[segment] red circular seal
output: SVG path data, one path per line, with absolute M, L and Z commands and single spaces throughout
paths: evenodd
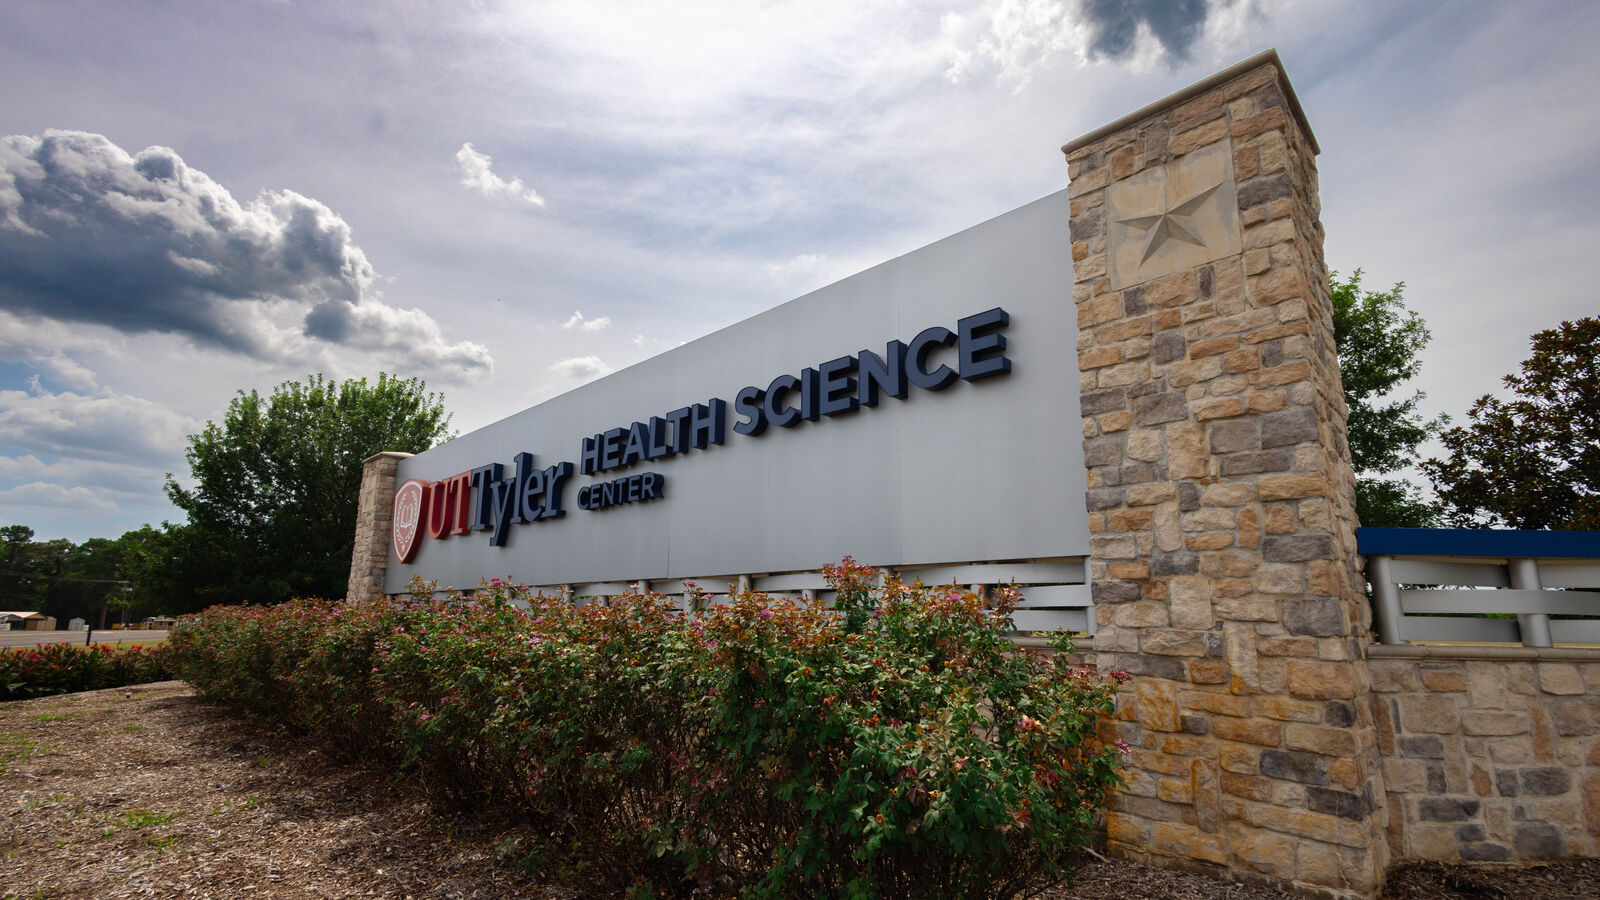
M 425 517 L 429 491 L 427 482 L 411 479 L 402 484 L 395 494 L 392 519 L 392 546 L 399 563 L 410 563 L 420 546 L 419 528 Z

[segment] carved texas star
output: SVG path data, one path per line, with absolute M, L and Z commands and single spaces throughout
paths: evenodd
M 1156 214 L 1124 218 L 1116 221 L 1147 232 L 1147 243 L 1140 260 L 1140 266 L 1170 240 L 1181 240 L 1204 248 L 1204 243 L 1191 229 L 1193 224 L 1183 220 L 1191 218 L 1206 200 L 1221 187 L 1220 183 L 1198 193 L 1169 208 L 1167 204 L 1167 186 L 1163 182 L 1161 194 L 1161 207 Z

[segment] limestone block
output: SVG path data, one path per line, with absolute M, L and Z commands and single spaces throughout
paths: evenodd
M 1260 760 L 1261 748 L 1237 744 L 1223 744 L 1218 747 L 1218 765 L 1223 771 L 1237 774 L 1254 775 L 1260 771 Z
M 1140 648 L 1142 652 L 1162 655 L 1198 657 L 1207 655 L 1207 645 L 1203 634 L 1194 631 L 1175 629 L 1148 628 L 1140 633 Z
M 1316 725 L 1295 723 L 1287 725 L 1284 732 L 1284 747 L 1295 750 L 1305 750 L 1330 756 L 1352 758 L 1358 751 L 1356 733 L 1347 728 L 1335 728 Z
M 1229 674 L 1227 664 L 1220 659 L 1196 659 L 1189 662 L 1189 675 L 1192 682 L 1198 684 L 1221 684 L 1228 682 Z
M 1510 693 L 1528 696 L 1538 694 L 1535 671 L 1533 666 L 1528 664 L 1513 664 L 1504 666 L 1503 673 L 1505 687 Z
M 1408 733 L 1454 734 L 1462 730 L 1462 719 L 1472 713 L 1461 714 L 1457 700 L 1449 696 L 1420 693 L 1401 696 L 1400 700 L 1401 726 Z
M 1263 719 L 1235 718 L 1220 717 L 1211 722 L 1211 732 L 1221 739 L 1272 747 L 1276 747 L 1282 744 L 1284 736 L 1284 725 L 1279 722 Z
M 1181 518 L 1176 500 L 1168 500 L 1157 505 L 1152 515 L 1152 525 L 1156 548 L 1163 553 L 1152 562 L 1152 571 L 1160 575 L 1177 575 L 1192 574 L 1198 570 L 1198 558 L 1191 553 L 1174 553 L 1182 548 L 1182 534 L 1184 530 L 1180 525 Z
M 1457 846 L 1454 825 L 1424 824 L 1411 824 L 1406 830 L 1407 855 L 1414 858 L 1443 860 L 1455 858 Z
M 1113 365 L 1122 361 L 1123 355 L 1120 348 L 1113 346 L 1104 346 L 1080 351 L 1078 355 L 1079 366 L 1080 370 L 1086 370 Z
M 1201 500 L 1202 505 L 1207 506 L 1232 508 L 1242 506 L 1257 499 L 1255 485 L 1245 482 L 1223 483 L 1205 485 L 1202 491 Z
M 1143 601 L 1118 605 L 1113 612 L 1113 624 L 1125 628 L 1166 627 L 1170 624 L 1168 606 L 1164 603 L 1152 601 Z
M 1497 763 L 1512 765 L 1533 763 L 1534 759 L 1531 742 L 1523 737 L 1507 737 L 1488 741 L 1487 745 L 1490 761 Z
M 1538 667 L 1539 688 L 1545 693 L 1561 695 L 1583 695 L 1587 689 L 1577 667 L 1569 663 L 1540 663 Z
M 1107 836 L 1109 841 L 1134 846 L 1142 846 L 1148 843 L 1147 832 L 1149 824 L 1135 816 L 1111 810 L 1107 815 Z
M 1347 664 L 1293 660 L 1287 664 L 1289 693 L 1298 699 L 1349 699 L 1355 696 L 1355 685 L 1351 667 Z
M 1286 835 L 1263 829 L 1252 828 L 1235 823 L 1229 827 L 1229 843 L 1241 861 L 1251 870 L 1274 877 L 1287 879 L 1295 876 L 1295 841 Z
M 1151 376 L 1151 364 L 1149 360 L 1136 360 L 1106 367 L 1098 373 L 1098 387 L 1105 388 L 1149 383 Z
M 1228 856 L 1223 847 L 1215 840 L 1215 836 L 1202 831 L 1195 826 L 1178 823 L 1156 823 L 1152 833 L 1152 851 L 1192 859 L 1197 859 L 1219 864 L 1226 863 Z
M 1244 509 L 1239 511 L 1236 518 L 1238 543 L 1242 548 L 1255 548 L 1259 546 L 1261 532 L 1259 514 L 1253 509 Z
M 1194 629 L 1210 628 L 1214 620 L 1208 579 L 1203 576 L 1194 575 L 1190 576 L 1173 576 L 1168 581 L 1171 622 L 1174 627 Z
M 1194 551 L 1219 550 L 1234 545 L 1236 541 L 1235 534 L 1228 532 L 1209 532 L 1196 535 L 1185 535 L 1184 542 L 1186 549 Z
M 1178 700 L 1180 708 L 1187 711 L 1208 713 L 1215 716 L 1244 717 L 1252 715 L 1253 703 L 1252 698 L 1209 690 L 1186 690 L 1179 693 Z
M 1127 436 L 1126 454 L 1129 458 L 1147 462 L 1154 462 L 1164 458 L 1166 450 L 1163 432 L 1158 429 L 1136 429 L 1129 432 Z
M 1549 708 L 1551 717 L 1557 733 L 1562 736 L 1577 736 L 1594 734 L 1596 730 L 1595 715 L 1600 709 L 1600 703 L 1589 699 L 1560 699 L 1552 702 Z
M 1180 727 L 1176 702 L 1176 688 L 1173 683 L 1155 679 L 1143 679 L 1135 682 L 1137 720 L 1141 726 L 1147 730 L 1168 732 L 1177 731 Z
M 1525 712 L 1513 711 L 1505 712 L 1473 709 L 1462 713 L 1460 717 L 1461 730 L 1470 735 L 1483 735 L 1500 736 L 1526 734 L 1530 729 L 1529 715 Z
M 1287 564 L 1264 564 L 1258 568 L 1254 582 L 1257 590 L 1265 594 L 1300 594 L 1304 589 L 1303 567 L 1297 565 Z
M 1424 760 L 1387 757 L 1383 758 L 1383 775 L 1386 789 L 1392 792 L 1407 794 L 1420 794 L 1425 792 L 1427 787 L 1427 766 Z
M 1313 723 L 1321 720 L 1320 710 L 1317 704 L 1279 696 L 1259 697 L 1255 704 L 1258 712 L 1262 715 L 1282 721 Z
M 1426 690 L 1440 692 L 1458 692 L 1467 690 L 1467 681 L 1464 668 L 1458 665 L 1440 666 L 1429 666 L 1425 665 L 1419 668 L 1422 682 Z

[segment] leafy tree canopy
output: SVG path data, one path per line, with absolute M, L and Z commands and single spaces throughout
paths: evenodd
M 237 393 L 221 422 L 208 422 L 203 432 L 190 437 L 187 453 L 193 487 L 186 487 L 168 475 L 166 491 L 173 503 L 188 514 L 188 524 L 167 527 L 160 541 L 162 552 L 148 562 L 148 578 L 179 594 L 179 605 L 193 609 L 214 602 L 277 602 L 296 596 L 342 597 L 347 585 L 363 459 L 379 451 L 421 452 L 450 435 L 441 397 L 427 391 L 421 381 L 380 374 L 375 384 L 362 379 L 341 382 L 313 374 L 304 382 L 285 382 L 264 398 L 254 391 Z
M 1335 336 L 1345 400 L 1349 410 L 1347 438 L 1357 481 L 1357 516 L 1363 525 L 1385 527 L 1425 527 L 1437 524 L 1437 513 L 1414 486 L 1404 480 L 1380 478 L 1414 463 L 1419 445 L 1441 429 L 1446 419 L 1426 420 L 1416 411 L 1425 394 L 1417 390 L 1404 397 L 1396 391 L 1421 371 L 1418 355 L 1432 337 L 1421 318 L 1403 305 L 1403 281 L 1387 291 L 1366 291 L 1361 287 L 1362 272 L 1359 268 L 1345 281 L 1333 272 L 1331 287 Z
M 1600 530 L 1600 318 L 1586 317 L 1532 335 L 1532 355 L 1521 364 L 1521 372 L 1502 379 L 1515 398 L 1505 400 L 1486 394 L 1470 410 L 1470 424 L 1449 429 L 1440 436 L 1449 456 L 1421 464 L 1456 525 L 1533 529 Z

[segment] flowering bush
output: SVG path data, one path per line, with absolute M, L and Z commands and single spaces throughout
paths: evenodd
M 1053 655 L 1020 650 L 1006 639 L 1015 591 L 998 591 L 995 609 L 961 589 L 874 583 L 875 573 L 848 560 L 826 571 L 840 597 L 837 608 L 741 593 L 714 607 L 695 597 L 687 614 L 659 595 L 636 593 L 581 607 L 498 581 L 485 584 L 470 602 L 291 603 L 274 609 L 217 607 L 175 630 L 170 640 L 180 673 L 204 694 L 283 721 L 358 755 L 399 766 L 444 804 L 523 820 L 544 838 L 539 853 L 597 884 L 669 894 L 736 889 L 753 896 L 1007 896 L 1038 878 L 1063 876 L 1089 841 L 1103 798 L 1118 782 L 1119 752 L 1096 739 L 1098 719 L 1113 709 L 1114 681 Z
M 165 651 L 160 644 L 148 647 L 140 645 L 122 649 L 96 645 L 85 647 L 74 644 L 50 643 L 34 647 L 0 650 L 0 700 L 9 700 L 146 683 L 171 679 L 175 676 L 168 667 Z

